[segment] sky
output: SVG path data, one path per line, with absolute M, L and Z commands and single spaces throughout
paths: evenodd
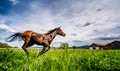
M 23 32 L 27 30 L 31 30 L 38 33 L 42 33 L 42 34 L 46 33 L 50 30 L 55 28 L 61 26 L 61 29 L 66 33 L 66 37 L 58 36 L 54 39 L 51 45 L 52 46 L 58 46 L 62 43 L 69 43 L 70 46 L 76 45 L 77 46 L 89 45 L 93 43 L 97 43 L 106 44 L 116 40 L 120 41 L 120 4 L 120 0 L 0 0 L 0 42 L 7 43 L 12 46 L 17 46 L 21 47 L 23 45 L 23 41 L 5 42 L 5 39 L 11 35 L 17 32 Z

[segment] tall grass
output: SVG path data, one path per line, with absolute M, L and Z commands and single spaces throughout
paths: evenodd
M 120 50 L 82 50 L 72 49 L 66 50 L 68 49 L 62 50 L 64 49 L 51 50 L 49 51 L 43 55 L 37 58 L 38 52 L 39 54 L 39 50 L 33 50 L 35 49 L 29 50 L 30 54 L 29 56 L 26 56 L 23 50 L 19 49 L 8 49 L 6 50 L 0 50 L 0 70 L 5 71 L 109 71 L 120 70 Z

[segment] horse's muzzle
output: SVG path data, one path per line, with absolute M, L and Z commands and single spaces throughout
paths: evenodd
M 65 37 L 66 35 L 67 34 L 62 35 Z

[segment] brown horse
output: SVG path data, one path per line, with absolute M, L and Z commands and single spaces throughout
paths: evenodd
M 27 52 L 26 48 L 32 46 L 33 44 L 42 45 L 44 46 L 42 50 L 40 51 L 42 52 L 39 52 L 38 56 L 41 55 L 46 52 L 50 49 L 50 45 L 52 41 L 55 37 L 57 35 L 65 36 L 66 35 L 60 28 L 59 26 L 58 28 L 56 28 L 52 30 L 51 30 L 47 33 L 46 34 L 42 34 L 31 31 L 26 31 L 23 33 L 16 33 L 7 38 L 6 41 L 11 42 L 17 39 L 18 38 L 22 38 L 24 40 L 24 44 L 23 44 L 22 48 L 26 53 L 27 54 L 28 54 L 28 50 Z

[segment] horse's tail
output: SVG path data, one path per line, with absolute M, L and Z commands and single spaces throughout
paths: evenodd
M 10 42 L 14 41 L 18 39 L 21 40 L 22 36 L 22 33 L 16 33 L 14 34 L 9 37 L 5 39 L 5 41 Z

